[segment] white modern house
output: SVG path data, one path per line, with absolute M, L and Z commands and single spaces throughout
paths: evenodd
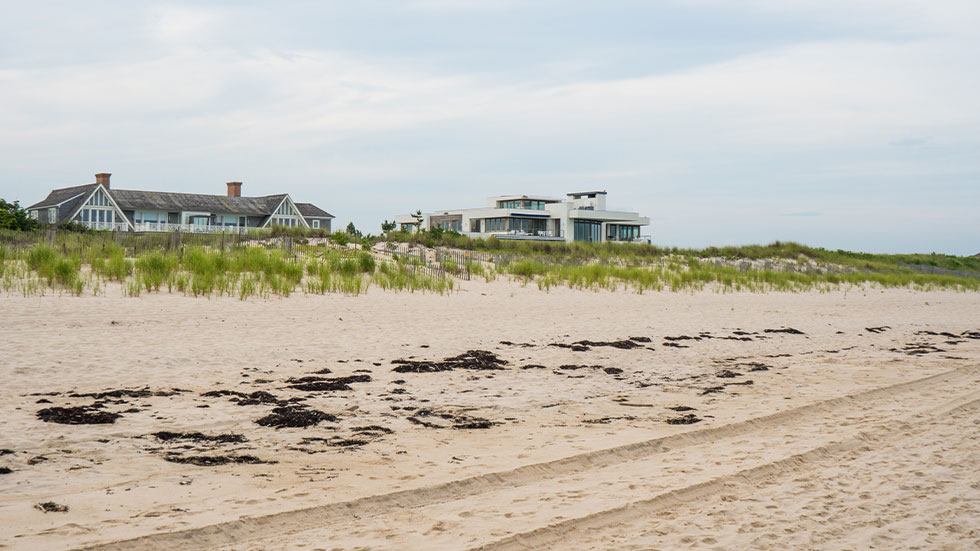
M 96 183 L 53 190 L 45 199 L 26 208 L 30 215 L 44 225 L 53 226 L 68 222 L 99 230 L 168 232 L 177 230 L 197 233 L 246 232 L 252 229 L 275 226 L 296 227 L 330 230 L 333 215 L 310 203 L 295 203 L 288 194 L 249 197 L 241 196 L 241 182 L 228 182 L 226 195 L 214 195 L 115 189 L 110 188 L 110 173 L 95 174 Z
M 549 241 L 624 242 L 650 242 L 650 236 L 642 234 L 642 228 L 650 225 L 650 219 L 635 212 L 606 210 L 606 190 L 568 193 L 565 199 L 526 195 L 511 195 L 488 198 L 486 207 L 440 211 L 422 214 L 422 228 L 438 227 L 472 237 L 485 237 L 494 236 L 501 239 L 524 239 Z M 411 213 L 394 217 L 401 230 L 417 231 L 419 222 Z

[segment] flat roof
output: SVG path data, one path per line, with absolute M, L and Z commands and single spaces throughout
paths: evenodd
M 497 196 L 491 197 L 491 199 L 498 200 L 506 200 L 523 199 L 544 201 L 551 202 L 560 202 L 561 199 L 553 197 L 544 196 L 528 195 L 520 195 L 515 194 L 511 195 L 507 195 Z
M 608 193 L 604 190 L 599 190 L 595 191 L 588 191 L 568 193 L 565 195 L 570 196 L 596 195 L 600 194 L 605 195 Z

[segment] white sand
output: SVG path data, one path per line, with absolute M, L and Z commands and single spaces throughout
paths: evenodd
M 978 465 L 980 340 L 914 334 L 924 330 L 956 333 L 980 330 L 980 294 L 879 290 L 803 294 L 627 293 L 539 290 L 502 282 L 469 282 L 452 297 L 372 291 L 361 297 L 299 295 L 283 300 L 196 299 L 173 295 L 86 297 L 0 298 L 3 366 L 1 447 L 15 451 L 0 460 L 15 472 L 0 476 L 0 546 L 15 549 L 65 549 L 152 536 L 111 547 L 121 549 L 417 549 L 628 548 L 971 549 L 980 542 Z M 306 405 L 341 418 L 315 427 L 274 430 L 255 424 L 273 405 L 238 406 L 227 398 L 199 396 L 212 389 L 270 392 L 283 399 L 308 395 Z M 137 410 L 108 425 L 65 425 L 41 422 L 34 414 L 44 407 L 91 404 L 94 400 L 65 394 L 147 388 L 156 391 L 176 387 L 190 392 L 107 403 L 105 411 Z M 440 359 L 472 349 L 491 350 L 510 362 L 506 370 L 394 374 L 392 359 Z M 351 391 L 305 392 L 288 388 L 284 381 L 325 368 L 338 377 L 369 369 L 372 382 L 353 383 Z M 434 429 L 408 422 L 410 411 L 392 408 L 419 407 L 492 420 L 491 429 Z M 216 446 L 160 441 L 148 434 L 161 430 L 244 434 L 249 442 Z M 168 451 L 185 455 L 246 454 L 279 463 L 206 467 L 166 462 Z M 601 346 L 581 353 L 547 344 L 620 339 L 651 336 L 652 343 L 630 351 Z M 717 338 L 674 341 L 689 348 L 665 347 L 664 336 L 695 335 L 705 331 L 718 338 L 749 331 L 750 342 Z M 699 424 L 669 425 L 677 405 L 693 407 Z M 308 438 L 367 438 L 363 447 L 334 447 Z M 896 351 L 911 343 L 931 344 L 943 350 L 915 356 Z M 564 363 L 623 368 L 621 376 L 595 369 L 559 370 Z M 33 504 L 50 500 L 70 507 L 67 513 L 41 513 Z M 380 425 L 395 432 L 365 436 L 353 428 Z M 807 334 L 762 333 L 780 327 L 795 327 Z M 704 388 L 753 380 L 704 396 Z M 766 371 L 750 371 L 749 361 L 768 365 Z M 741 376 L 717 378 L 725 368 Z M 877 335 L 864 328 L 890 326 Z M 547 369 L 519 369 L 533 362 Z

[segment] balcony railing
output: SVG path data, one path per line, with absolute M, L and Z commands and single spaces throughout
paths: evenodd
M 124 222 L 110 222 L 88 221 L 83 221 L 78 223 L 87 228 L 95 230 L 122 231 L 128 231 L 128 225 Z
M 652 240 L 651 236 L 647 235 L 642 235 L 632 238 L 625 238 L 607 237 L 607 242 L 631 243 L 650 244 Z
M 135 232 L 172 232 L 177 231 L 189 233 L 234 233 L 241 234 L 256 230 L 258 228 L 250 227 L 230 226 L 187 224 L 171 224 L 163 222 L 143 222 L 132 225 Z M 124 222 L 116 222 L 80 221 L 79 224 L 87 228 L 95 230 L 118 231 L 129 231 L 129 226 Z
M 134 224 L 134 230 L 137 232 L 172 232 L 177 231 L 189 233 L 246 233 L 258 229 L 250 227 L 195 224 L 173 224 L 162 222 L 142 222 Z

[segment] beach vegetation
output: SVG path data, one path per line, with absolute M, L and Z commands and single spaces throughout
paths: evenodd
M 93 294 L 104 293 L 109 282 L 121 285 L 125 296 L 166 291 L 190 296 L 287 297 L 298 290 L 307 294 L 341 293 L 359 295 L 371 289 L 448 294 L 455 289 L 455 277 L 480 277 L 489 282 L 501 275 L 546 291 L 559 286 L 587 290 L 629 289 L 633 291 L 788 292 L 899 287 L 919 290 L 944 289 L 980 292 L 980 258 L 933 254 L 882 255 L 820 249 L 789 242 L 737 247 L 678 249 L 634 244 L 541 242 L 473 239 L 445 230 L 389 231 L 388 238 L 418 247 L 456 245 L 434 251 L 416 251 L 388 256 L 373 252 L 364 244 L 374 236 L 364 236 L 358 249 L 346 246 L 355 237 L 343 231 L 330 234 L 331 238 L 312 243 L 303 238 L 290 239 L 241 240 L 234 236 L 186 234 L 182 236 L 95 232 L 88 234 L 0 230 L 0 289 L 32 296 L 51 290 L 79 295 L 89 288 Z
M 26 209 L 21 208 L 18 201 L 8 202 L 0 197 L 0 229 L 19 231 L 29 231 L 34 230 L 39 227 L 38 221 L 30 217 Z

